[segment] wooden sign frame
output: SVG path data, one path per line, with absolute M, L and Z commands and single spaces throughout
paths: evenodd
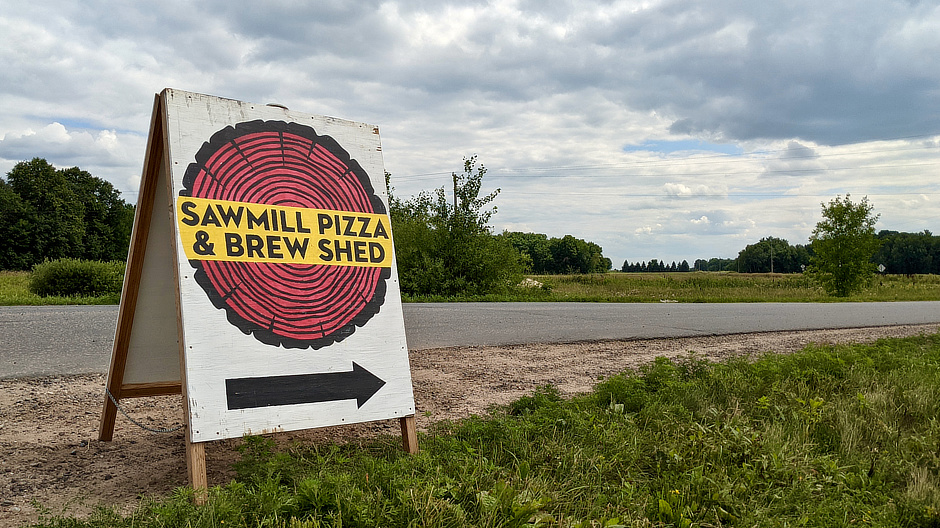
M 183 120 L 190 119 L 187 108 L 214 105 L 231 109 L 235 119 L 275 116 L 271 121 L 256 120 L 255 123 L 275 123 L 283 131 L 305 130 L 310 119 L 324 128 L 341 131 L 349 127 L 362 129 L 365 125 L 292 113 L 280 107 L 268 107 L 166 89 L 155 97 L 118 318 L 98 438 L 109 442 L 113 437 L 118 402 L 125 398 L 182 394 L 185 427 L 186 459 L 190 483 L 197 492 L 197 499 L 204 500 L 208 485 L 206 476 L 205 443 L 213 439 L 230 438 L 235 435 L 299 429 L 398 417 L 402 433 L 403 450 L 410 453 L 418 452 L 414 406 L 393 249 L 389 256 L 377 244 L 360 246 L 371 249 L 373 259 L 383 256 L 385 263 L 371 266 L 390 266 L 390 271 L 382 274 L 388 284 L 385 304 L 373 310 L 375 321 L 366 321 L 360 316 L 354 328 L 350 325 L 337 331 L 337 337 L 306 342 L 293 337 L 283 338 L 251 326 L 222 334 L 225 340 L 214 344 L 216 350 L 235 348 L 242 363 L 250 362 L 257 347 L 277 357 L 308 357 L 313 352 L 337 350 L 342 357 L 353 356 L 352 371 L 365 371 L 355 360 L 375 349 L 382 358 L 393 357 L 396 363 L 389 367 L 397 378 L 387 386 L 393 389 L 386 398 L 392 402 L 383 408 L 378 395 L 362 418 L 345 416 L 354 405 L 360 410 L 373 394 L 363 397 L 348 395 L 348 373 L 334 371 L 318 374 L 283 372 L 265 377 L 225 375 L 225 380 L 207 379 L 206 359 L 196 353 L 213 345 L 213 339 L 219 338 L 210 330 L 203 331 L 193 322 L 203 318 L 219 319 L 218 298 L 213 310 L 197 286 L 190 266 L 196 268 L 205 263 L 192 259 L 192 251 L 182 242 L 184 222 L 196 216 L 192 211 L 200 198 L 187 199 L 187 190 L 180 190 L 181 172 L 192 159 L 178 138 L 190 131 L 221 128 L 217 122 L 188 129 Z M 354 255 L 340 244 L 340 235 L 356 235 L 355 229 L 342 233 L 338 225 L 333 237 L 329 211 L 320 211 L 320 236 L 335 238 L 323 243 L 321 258 L 330 253 L 332 241 L 336 244 L 336 260 Z M 304 394 L 289 401 L 269 402 L 265 386 L 258 388 L 258 380 L 281 387 L 288 385 L 302 388 Z M 354 151 L 369 159 L 374 173 L 381 165 L 381 148 L 378 144 L 378 127 L 368 127 L 374 138 L 367 137 L 363 145 L 375 145 L 371 152 L 356 145 Z M 337 402 L 318 396 L 309 387 L 322 381 L 329 386 L 342 393 L 335 400 L 351 398 L 356 401 Z M 277 230 L 277 218 L 286 219 L 285 214 L 299 222 L 307 209 L 282 207 L 280 211 L 271 210 L 271 218 Z M 223 381 L 228 395 L 228 408 L 197 407 L 220 393 Z M 387 197 L 383 186 L 377 186 L 372 199 L 383 214 L 387 211 Z M 358 174 L 366 174 L 354 159 L 347 157 L 346 176 L 358 168 Z M 309 135 L 317 143 L 335 142 L 331 136 Z M 359 236 L 381 236 L 381 231 L 372 232 L 360 225 Z M 222 423 L 206 422 L 205 415 L 220 415 L 232 415 L 220 419 Z M 211 225 L 197 234 L 197 242 L 207 238 Z M 290 408 L 288 415 L 269 418 L 270 414 Z M 375 332 L 388 332 L 391 336 L 387 344 Z M 357 246 L 356 257 L 367 257 L 368 251 Z M 228 368 L 226 358 L 219 358 L 219 371 Z M 362 214 L 362 224 L 380 216 Z M 204 278 L 200 284 L 211 299 L 211 293 Z M 228 131 L 239 124 L 226 122 Z M 203 141 L 197 137 L 189 139 L 190 143 Z M 341 147 L 334 146 L 333 150 L 345 154 Z M 386 385 L 384 379 L 373 392 Z M 199 399 L 191 398 L 193 392 L 199 392 Z M 229 322 L 233 321 L 233 315 L 227 309 Z M 239 203 L 242 207 L 252 207 L 250 203 Z M 388 246 L 392 244 L 388 225 Z M 207 136 L 203 148 L 211 144 Z M 270 251 L 268 257 L 281 255 Z M 227 326 L 217 323 L 209 328 Z M 317 361 L 329 363 L 329 357 Z M 307 219 L 307 233 L 312 222 Z M 188 170 L 186 178 L 192 179 Z M 307 416 L 321 415 L 314 419 Z

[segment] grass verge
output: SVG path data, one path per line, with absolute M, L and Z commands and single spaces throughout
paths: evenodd
M 29 272 L 21 271 L 0 271 L 0 306 L 29 306 L 52 305 L 107 305 L 120 303 L 120 293 L 97 296 L 50 296 L 42 297 L 29 291 L 28 287 L 29 277 Z
M 737 302 L 818 302 L 931 301 L 940 300 L 940 275 L 898 276 L 879 276 L 865 291 L 846 298 L 830 297 L 808 279 L 799 274 L 743 274 L 719 272 L 691 272 L 687 273 L 608 273 L 604 274 L 529 276 L 543 287 L 515 288 L 505 293 L 482 296 L 449 297 L 439 296 L 414 297 L 403 295 L 404 302 L 685 302 L 708 303 Z M 118 304 L 120 300 L 119 294 L 96 297 L 40 297 L 27 291 L 28 272 L 0 271 L 0 305 Z
M 690 272 L 686 273 L 615 273 L 583 275 L 533 276 L 534 280 L 543 283 L 550 292 L 548 301 L 629 302 L 706 302 L 711 303 L 734 302 L 834 302 L 909 301 L 940 300 L 940 275 L 920 275 L 909 277 L 895 275 L 879 276 L 862 292 L 845 298 L 831 297 L 809 279 L 800 274 L 746 274 L 715 272 Z M 533 288 L 529 293 L 534 297 L 547 295 Z
M 660 358 L 637 373 L 626 373 L 601 381 L 592 393 L 567 401 L 549 386 L 485 416 L 439 425 L 420 437 L 421 452 L 413 457 L 400 452 L 399 438 L 382 438 L 364 445 L 295 445 L 279 451 L 268 438 L 246 438 L 235 482 L 211 490 L 206 506 L 193 506 L 190 491 L 182 489 L 167 499 L 145 501 L 128 517 L 103 508 L 86 520 L 45 515 L 38 527 L 272 526 L 276 527 L 375 526 L 596 527 L 839 526 L 940 527 L 940 334 L 861 345 L 812 346 L 796 354 L 741 358 L 710 365 L 692 356 L 675 362 Z

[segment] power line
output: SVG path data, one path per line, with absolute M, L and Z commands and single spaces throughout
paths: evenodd
M 869 149 L 861 151 L 817 153 L 813 147 L 804 147 L 813 153 L 793 155 L 791 149 L 764 150 L 741 154 L 714 154 L 714 155 L 632 160 L 603 164 L 579 165 L 557 165 L 537 167 L 505 167 L 489 168 L 489 172 L 506 176 L 510 173 L 533 173 L 613 169 L 626 167 L 663 166 L 674 165 L 693 166 L 734 163 L 764 163 L 811 159 L 823 161 L 832 159 L 873 154 L 918 151 L 940 150 L 935 144 L 906 147 L 894 147 L 882 149 Z M 832 168 L 783 169 L 768 171 L 733 172 L 733 174 L 799 172 L 854 170 L 861 168 L 889 168 L 917 166 L 919 164 L 888 164 Z M 450 175 L 453 171 L 440 171 L 392 177 L 397 182 L 422 181 Z M 875 140 L 871 143 L 878 142 L 908 140 L 921 138 L 936 137 L 937 133 Z M 591 175 L 595 177 L 634 176 L 638 174 L 618 174 L 608 175 Z M 705 175 L 717 173 L 671 173 L 671 175 Z M 777 157 L 762 157 L 768 154 L 777 154 Z M 564 175 L 551 175 L 557 177 Z
M 610 190 L 595 192 L 581 192 L 533 191 L 518 191 L 514 190 L 512 195 L 545 195 L 568 196 L 609 196 L 632 197 L 664 197 L 682 199 L 705 198 L 738 198 L 757 197 L 778 198 L 801 197 L 831 197 L 833 193 L 815 194 L 792 194 L 784 192 L 776 193 L 703 193 L 699 194 L 639 193 L 619 192 L 615 190 Z M 886 193 L 865 193 L 853 192 L 853 194 L 868 196 L 940 196 L 940 192 L 908 192 Z
M 760 169 L 735 171 L 727 170 L 708 172 L 697 171 L 693 172 L 670 172 L 666 173 L 620 172 L 612 174 L 592 174 L 591 178 L 633 177 L 654 176 L 698 176 L 725 175 L 729 176 L 755 174 L 811 173 L 869 169 L 879 169 L 904 168 L 926 166 L 936 166 L 938 162 L 925 162 L 921 163 L 896 163 L 833 167 L 793 168 L 789 169 Z M 452 172 L 425 173 L 420 177 L 393 177 L 394 182 L 406 182 L 431 180 L 438 176 L 449 176 Z M 539 177 L 562 178 L 577 177 L 569 174 L 546 174 Z M 510 169 L 490 169 L 489 173 L 498 173 L 502 176 L 515 176 L 504 174 Z M 558 168 L 539 170 L 543 172 L 572 170 L 566 167 L 556 167 Z M 613 168 L 612 166 L 595 166 L 594 169 Z M 753 162 L 758 160 L 747 160 Z

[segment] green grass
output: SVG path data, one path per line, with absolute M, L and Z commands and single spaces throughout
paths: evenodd
M 97 305 L 118 304 L 120 300 L 120 294 L 115 294 L 99 296 L 52 296 L 42 297 L 28 291 L 29 272 L 21 271 L 0 271 L 0 306 L 47 305 Z
M 454 302 L 467 301 L 490 302 L 660 302 L 664 301 L 687 302 L 786 302 L 907 301 L 940 300 L 940 275 L 922 275 L 907 277 L 894 275 L 880 276 L 863 292 L 846 298 L 831 297 L 801 274 L 743 274 L 720 272 L 662 273 L 613 273 L 605 274 L 529 276 L 545 285 L 541 288 L 517 288 L 502 294 L 466 297 L 445 297 L 439 296 L 417 297 L 402 296 L 405 302 Z M 95 297 L 40 297 L 27 290 L 28 272 L 0 271 L 0 305 L 118 304 L 120 299 L 119 295 Z
M 940 300 L 940 275 L 920 275 L 910 278 L 896 275 L 880 276 L 864 291 L 846 298 L 837 298 L 827 295 L 823 290 L 801 274 L 748 274 L 705 272 L 686 273 L 614 273 L 587 275 L 538 276 L 532 278 L 549 286 L 551 290 L 548 300 L 557 301 L 628 302 L 660 302 L 665 301 L 688 302 L 819 302 L 852 301 L 907 301 Z
M 909 277 L 893 275 L 879 276 L 862 292 L 845 298 L 831 297 L 809 279 L 800 274 L 743 274 L 723 272 L 659 273 L 614 273 L 579 275 L 534 275 L 528 277 L 545 285 L 540 288 L 517 288 L 504 294 L 470 297 L 405 297 L 406 302 L 447 302 L 462 301 L 507 302 L 537 301 L 552 302 L 688 302 L 705 303 L 750 302 L 851 302 L 940 300 L 940 275 L 920 275 Z
M 388 437 L 364 444 L 296 445 L 278 450 L 268 438 L 247 438 L 233 483 L 211 489 L 206 506 L 193 506 L 190 491 L 182 490 L 162 500 L 144 500 L 135 512 L 124 517 L 104 508 L 86 520 L 45 515 L 38 527 L 154 527 L 263 526 L 286 527 L 422 526 L 697 527 L 739 526 L 796 527 L 940 527 L 940 334 L 850 346 L 813 346 L 793 355 L 768 355 L 709 364 L 690 356 L 678 362 L 660 358 L 640 371 L 603 379 L 592 393 L 567 401 L 549 386 L 487 415 L 438 425 L 419 439 L 421 452 L 413 457 L 401 452 L 399 438 Z

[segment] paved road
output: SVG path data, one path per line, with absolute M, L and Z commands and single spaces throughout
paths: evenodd
M 940 323 L 940 302 L 903 302 L 899 303 L 767 304 L 604 304 L 582 303 L 490 303 L 404 304 L 405 325 L 410 349 L 421 349 L 451 346 L 512 344 L 550 342 L 570 342 L 588 340 L 678 337 L 773 331 L 911 324 Z M 117 306 L 65 306 L 61 307 L 0 307 L 0 377 L 18 377 L 107 371 L 117 314 Z

